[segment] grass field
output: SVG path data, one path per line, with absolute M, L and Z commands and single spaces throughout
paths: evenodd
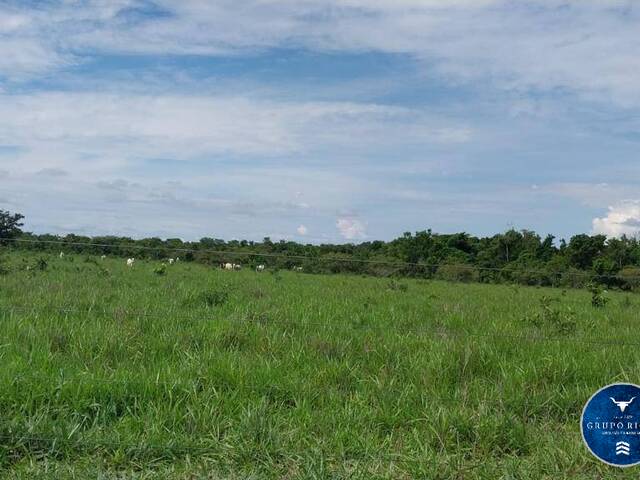
M 638 383 L 640 369 L 639 296 L 610 292 L 604 308 L 593 308 L 590 292 L 351 276 L 323 276 L 289 272 L 228 272 L 183 262 L 169 267 L 164 275 L 154 273 L 158 262 L 138 262 L 130 270 L 123 259 L 102 259 L 68 255 L 63 258 L 5 254 L 10 271 L 0 278 L 0 476 L 8 478 L 311 478 L 498 478 L 521 479 L 637 478 L 637 471 L 610 468 L 593 459 L 580 439 L 579 416 L 585 402 L 598 388 L 615 381 Z

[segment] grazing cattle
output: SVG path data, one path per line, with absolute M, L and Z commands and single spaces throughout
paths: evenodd
M 301 272 L 303 271 L 303 267 L 299 266 L 295 266 L 291 269 L 296 272 Z
M 64 253 L 62 252 L 60 252 L 59 257 L 59 258 L 63 258 L 64 257 Z
M 256 266 L 256 272 L 261 272 L 265 270 L 265 265 L 261 264 Z
M 106 258 L 106 255 L 102 255 L 100 258 L 103 260 L 107 259 Z
M 173 258 L 169 258 L 168 261 L 169 265 L 172 265 L 174 263 L 174 259 Z
M 133 267 L 135 260 L 134 258 L 128 258 L 126 263 L 127 267 Z
M 226 263 L 221 265 L 223 269 L 228 270 L 239 270 L 241 269 L 241 265 L 240 264 L 230 263 Z

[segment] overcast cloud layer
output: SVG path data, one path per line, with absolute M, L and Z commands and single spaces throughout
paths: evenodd
M 640 8 L 631 1 L 603 1 L 395 0 L 165 1 L 98 1 L 4 2 L 0 8 L 0 208 L 24 212 L 33 231 L 197 238 L 202 236 L 260 239 L 265 236 L 312 242 L 388 239 L 408 230 L 463 231 L 487 235 L 509 228 L 531 228 L 565 237 L 582 232 L 634 235 L 640 231 L 637 151 L 640 141 Z

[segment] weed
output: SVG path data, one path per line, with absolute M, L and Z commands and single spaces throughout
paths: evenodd
M 162 264 L 155 268 L 154 268 L 153 272 L 157 275 L 162 276 L 166 275 L 167 271 L 167 265 L 163 263 Z
M 594 283 L 588 284 L 588 289 L 591 294 L 591 305 L 595 308 L 601 308 L 605 307 L 608 302 L 607 291 L 603 289 L 601 285 Z
M 200 298 L 203 303 L 208 307 L 215 307 L 224 305 L 229 299 L 229 295 L 228 291 L 224 290 L 212 290 L 214 291 L 203 292 L 200 294 Z
M 564 311 L 552 305 L 559 300 L 544 295 L 540 300 L 540 310 L 532 316 L 527 316 L 526 320 L 539 329 L 545 331 L 550 330 L 561 335 L 569 335 L 575 333 L 577 326 L 575 315 L 571 310 Z

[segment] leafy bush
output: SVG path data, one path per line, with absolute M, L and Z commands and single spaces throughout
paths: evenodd
M 559 308 L 555 308 L 552 304 L 558 300 L 547 296 L 543 296 L 540 301 L 540 311 L 531 316 L 526 317 L 527 321 L 542 331 L 552 331 L 561 335 L 569 335 L 575 333 L 577 326 L 574 312 L 570 311 L 563 311 Z
M 591 294 L 592 295 L 591 300 L 591 305 L 596 308 L 600 308 L 605 307 L 609 299 L 606 296 L 606 292 L 601 285 L 595 283 L 591 283 L 588 287 Z
M 200 294 L 200 298 L 205 305 L 209 307 L 225 305 L 229 298 L 229 293 L 225 290 L 213 290 L 215 291 L 203 292 Z
M 621 281 L 621 287 L 626 290 L 636 290 L 640 289 L 640 268 L 638 267 L 629 266 L 624 268 L 617 274 Z
M 443 265 L 438 268 L 435 275 L 437 279 L 456 282 L 472 282 L 480 280 L 477 270 L 472 265 L 453 264 L 451 265 Z
M 157 267 L 153 270 L 155 274 L 162 276 L 166 274 L 167 272 L 167 265 L 163 263 L 161 265 Z
M 553 286 L 556 286 L 574 288 L 584 288 L 589 282 L 589 277 L 586 272 L 572 267 L 562 273 L 560 280 Z

